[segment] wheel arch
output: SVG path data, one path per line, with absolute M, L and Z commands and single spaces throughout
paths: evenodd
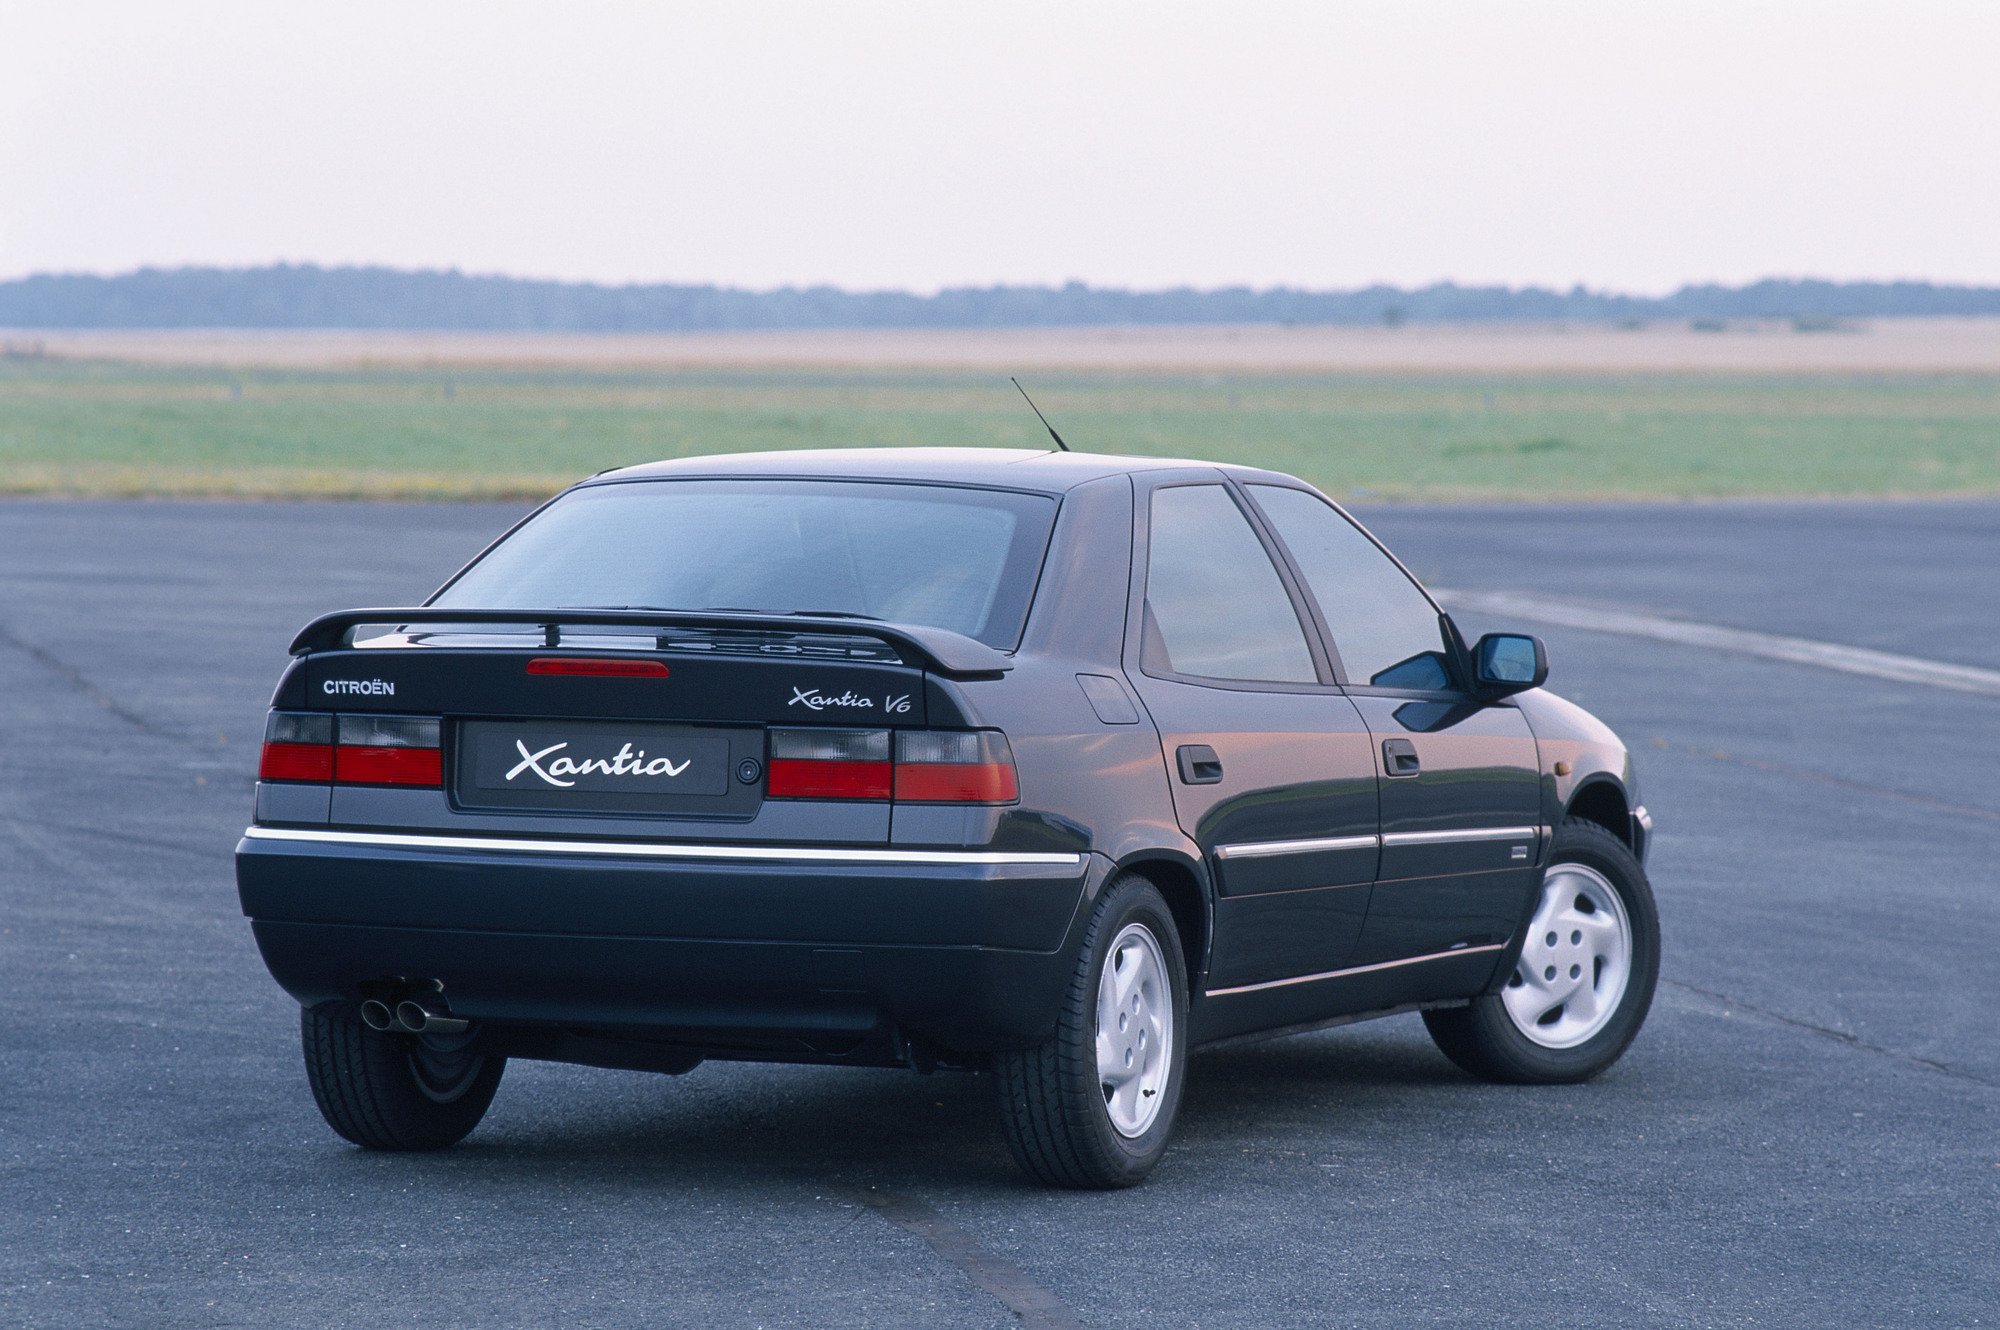
M 1116 872 L 1136 874 L 1151 883 L 1167 902 L 1180 934 L 1192 994 L 1201 991 L 1213 929 L 1212 897 L 1208 875 L 1199 861 L 1166 849 L 1148 849 L 1129 854 L 1116 862 Z
M 1605 774 L 1586 781 L 1573 791 L 1563 810 L 1564 820 L 1575 819 L 1590 822 L 1603 827 L 1636 853 L 1631 801 L 1624 786 L 1612 776 Z

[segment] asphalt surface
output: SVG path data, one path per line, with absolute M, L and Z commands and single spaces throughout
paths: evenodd
M 1021 1182 L 1005 1154 L 980 1077 L 710 1064 L 681 1079 L 517 1062 L 481 1130 L 440 1157 L 380 1157 L 346 1147 L 319 1122 L 303 1080 L 293 1008 L 264 974 L 235 898 L 229 855 L 247 816 L 261 717 L 290 633 L 315 611 L 419 597 L 513 517 L 508 507 L 0 503 L 0 1325 L 1213 1326 L 1970 1326 L 2000 1323 L 2000 962 L 1999 701 L 1608 634 L 1546 628 L 1555 688 L 1599 712 L 1632 744 L 1659 830 L 1651 867 L 1667 930 L 1663 981 L 1650 1023 L 1622 1064 L 1587 1087 L 1524 1089 L 1476 1085 L 1447 1064 L 1409 1017 L 1198 1057 L 1173 1152 L 1146 1187 L 1115 1195 L 1046 1194 Z M 1378 509 L 1367 518 L 1428 579 L 1465 589 L 1526 591 L 1978 665 L 2000 663 L 2000 504 Z

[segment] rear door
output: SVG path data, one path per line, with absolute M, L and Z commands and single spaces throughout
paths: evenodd
M 1536 743 L 1523 715 L 1509 700 L 1485 704 L 1468 693 L 1436 605 L 1399 563 L 1337 509 L 1309 490 L 1253 483 L 1244 487 L 1291 558 L 1328 633 L 1347 694 L 1367 722 L 1380 780 L 1382 849 L 1378 881 L 1352 962 L 1361 965 L 1505 945 L 1538 885 L 1541 841 L 1539 764 Z
M 1214 472 L 1141 479 L 1132 620 L 1127 636 L 1127 669 L 1160 732 L 1178 821 L 1207 857 L 1218 883 L 1208 991 L 1215 992 L 1323 973 L 1343 965 L 1359 938 L 1377 858 L 1376 778 L 1369 732 L 1359 712 L 1335 685 L 1326 654 L 1304 627 L 1303 602 L 1235 496 Z

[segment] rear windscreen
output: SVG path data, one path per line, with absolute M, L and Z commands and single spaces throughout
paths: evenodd
M 685 480 L 614 483 L 582 488 L 561 496 L 465 571 L 431 602 L 437 606 L 524 609 L 595 607 L 840 613 L 949 629 L 1006 650 L 1018 641 L 1057 507 L 1047 496 L 930 485 L 834 481 Z

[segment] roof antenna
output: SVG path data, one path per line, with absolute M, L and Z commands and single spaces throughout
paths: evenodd
M 1058 449 L 1065 452 L 1071 451 L 1069 447 L 1035 404 L 1017 379 L 1010 375 L 1010 380 L 1030 406 L 1049 434 Z

